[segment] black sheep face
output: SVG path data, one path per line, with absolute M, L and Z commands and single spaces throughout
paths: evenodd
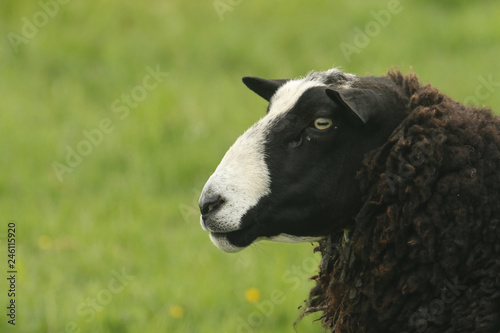
M 203 230 L 210 231 L 210 238 L 217 247 L 226 252 L 237 252 L 259 239 L 289 242 L 312 241 L 346 227 L 359 208 L 361 197 L 355 177 L 365 153 L 381 145 L 401 120 L 405 103 L 399 100 L 397 92 L 390 89 L 388 79 L 374 77 L 362 78 L 333 69 L 326 72 L 312 73 L 303 79 L 291 80 L 271 80 L 249 77 L 242 79 L 248 87 L 269 102 L 267 114 L 239 138 L 228 151 L 202 191 L 199 203 Z

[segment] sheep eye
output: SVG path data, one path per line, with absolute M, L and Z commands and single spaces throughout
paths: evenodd
M 318 118 L 314 120 L 314 127 L 319 130 L 325 130 L 332 126 L 333 122 L 332 119 L 326 118 Z

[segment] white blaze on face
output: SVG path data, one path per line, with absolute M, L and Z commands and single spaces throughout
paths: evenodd
M 227 152 L 219 165 L 207 182 L 201 194 L 200 203 L 206 198 L 219 196 L 224 200 L 224 204 L 205 221 L 201 219 L 202 226 L 205 230 L 216 233 L 210 236 L 214 244 L 223 250 L 233 252 L 240 248 L 233 247 L 221 234 L 242 229 L 241 219 L 246 212 L 257 204 L 260 199 L 270 194 L 270 188 L 271 180 L 268 168 L 265 161 L 265 149 L 266 139 L 275 122 L 281 118 L 291 109 L 306 90 L 316 86 L 325 86 L 320 81 L 300 80 L 291 80 L 279 88 L 271 100 L 269 113 L 242 135 Z M 276 240 L 283 239 L 275 236 Z
M 247 210 L 256 205 L 259 199 L 270 193 L 270 176 L 264 158 L 265 131 L 256 124 L 241 136 L 237 140 L 228 151 L 215 171 L 206 184 L 202 192 L 202 197 L 222 196 L 225 204 L 205 223 L 202 221 L 202 225 L 207 231 L 222 232 L 228 232 L 240 229 L 240 220 Z

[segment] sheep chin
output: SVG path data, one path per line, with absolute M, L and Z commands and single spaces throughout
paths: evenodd
M 217 233 L 211 232 L 210 234 L 210 238 L 212 242 L 216 247 L 225 252 L 230 253 L 235 253 L 240 251 L 244 249 L 246 247 L 239 247 L 232 244 L 231 244 L 227 238 L 227 235 L 223 233 Z

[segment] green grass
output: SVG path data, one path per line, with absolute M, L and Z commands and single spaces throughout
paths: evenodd
M 21 35 L 25 19 L 32 21 L 41 9 L 37 2 L 1 1 L 0 6 L 0 35 L 4 37 L 0 51 L 1 140 L 0 147 L 0 247 L 0 276 L 1 332 L 235 332 L 252 330 L 256 332 L 290 332 L 301 311 L 297 309 L 307 297 L 318 258 L 310 244 L 298 245 L 259 243 L 238 254 L 225 254 L 214 247 L 199 226 L 196 200 L 204 183 L 234 139 L 265 113 L 266 104 L 239 82 L 244 75 L 278 78 L 302 76 L 311 70 L 324 70 L 336 65 L 359 75 L 385 73 L 388 68 L 398 66 L 403 72 L 416 71 L 423 82 L 429 82 L 459 101 L 476 101 L 500 111 L 500 45 L 498 41 L 500 6 L 496 1 L 401 1 L 402 10 L 348 61 L 338 45 L 354 41 L 356 28 L 362 29 L 374 19 L 371 12 L 387 8 L 389 1 L 362 2 L 288 1 L 243 1 L 222 15 L 222 21 L 211 1 L 151 1 L 131 2 L 111 1 L 72 1 L 61 6 L 16 53 L 7 37 L 12 32 Z M 70 173 L 65 173 L 61 182 L 53 168 L 54 161 L 66 165 L 67 146 L 75 150 L 86 138 L 82 132 L 96 130 L 103 119 L 109 119 L 113 128 Z M 17 315 L 15 326 L 9 325 L 4 313 L 8 303 L 6 225 L 12 220 L 16 221 Z M 137 90 L 148 73 L 147 66 L 169 74 L 121 119 L 112 102 Z M 320 326 L 312 315 L 297 323 L 298 332 L 321 332 Z M 262 297 L 254 304 L 245 299 L 245 291 L 257 287 Z M 128 278 L 119 283 L 115 275 L 123 270 Z M 484 79 L 495 82 L 489 89 L 481 86 Z

